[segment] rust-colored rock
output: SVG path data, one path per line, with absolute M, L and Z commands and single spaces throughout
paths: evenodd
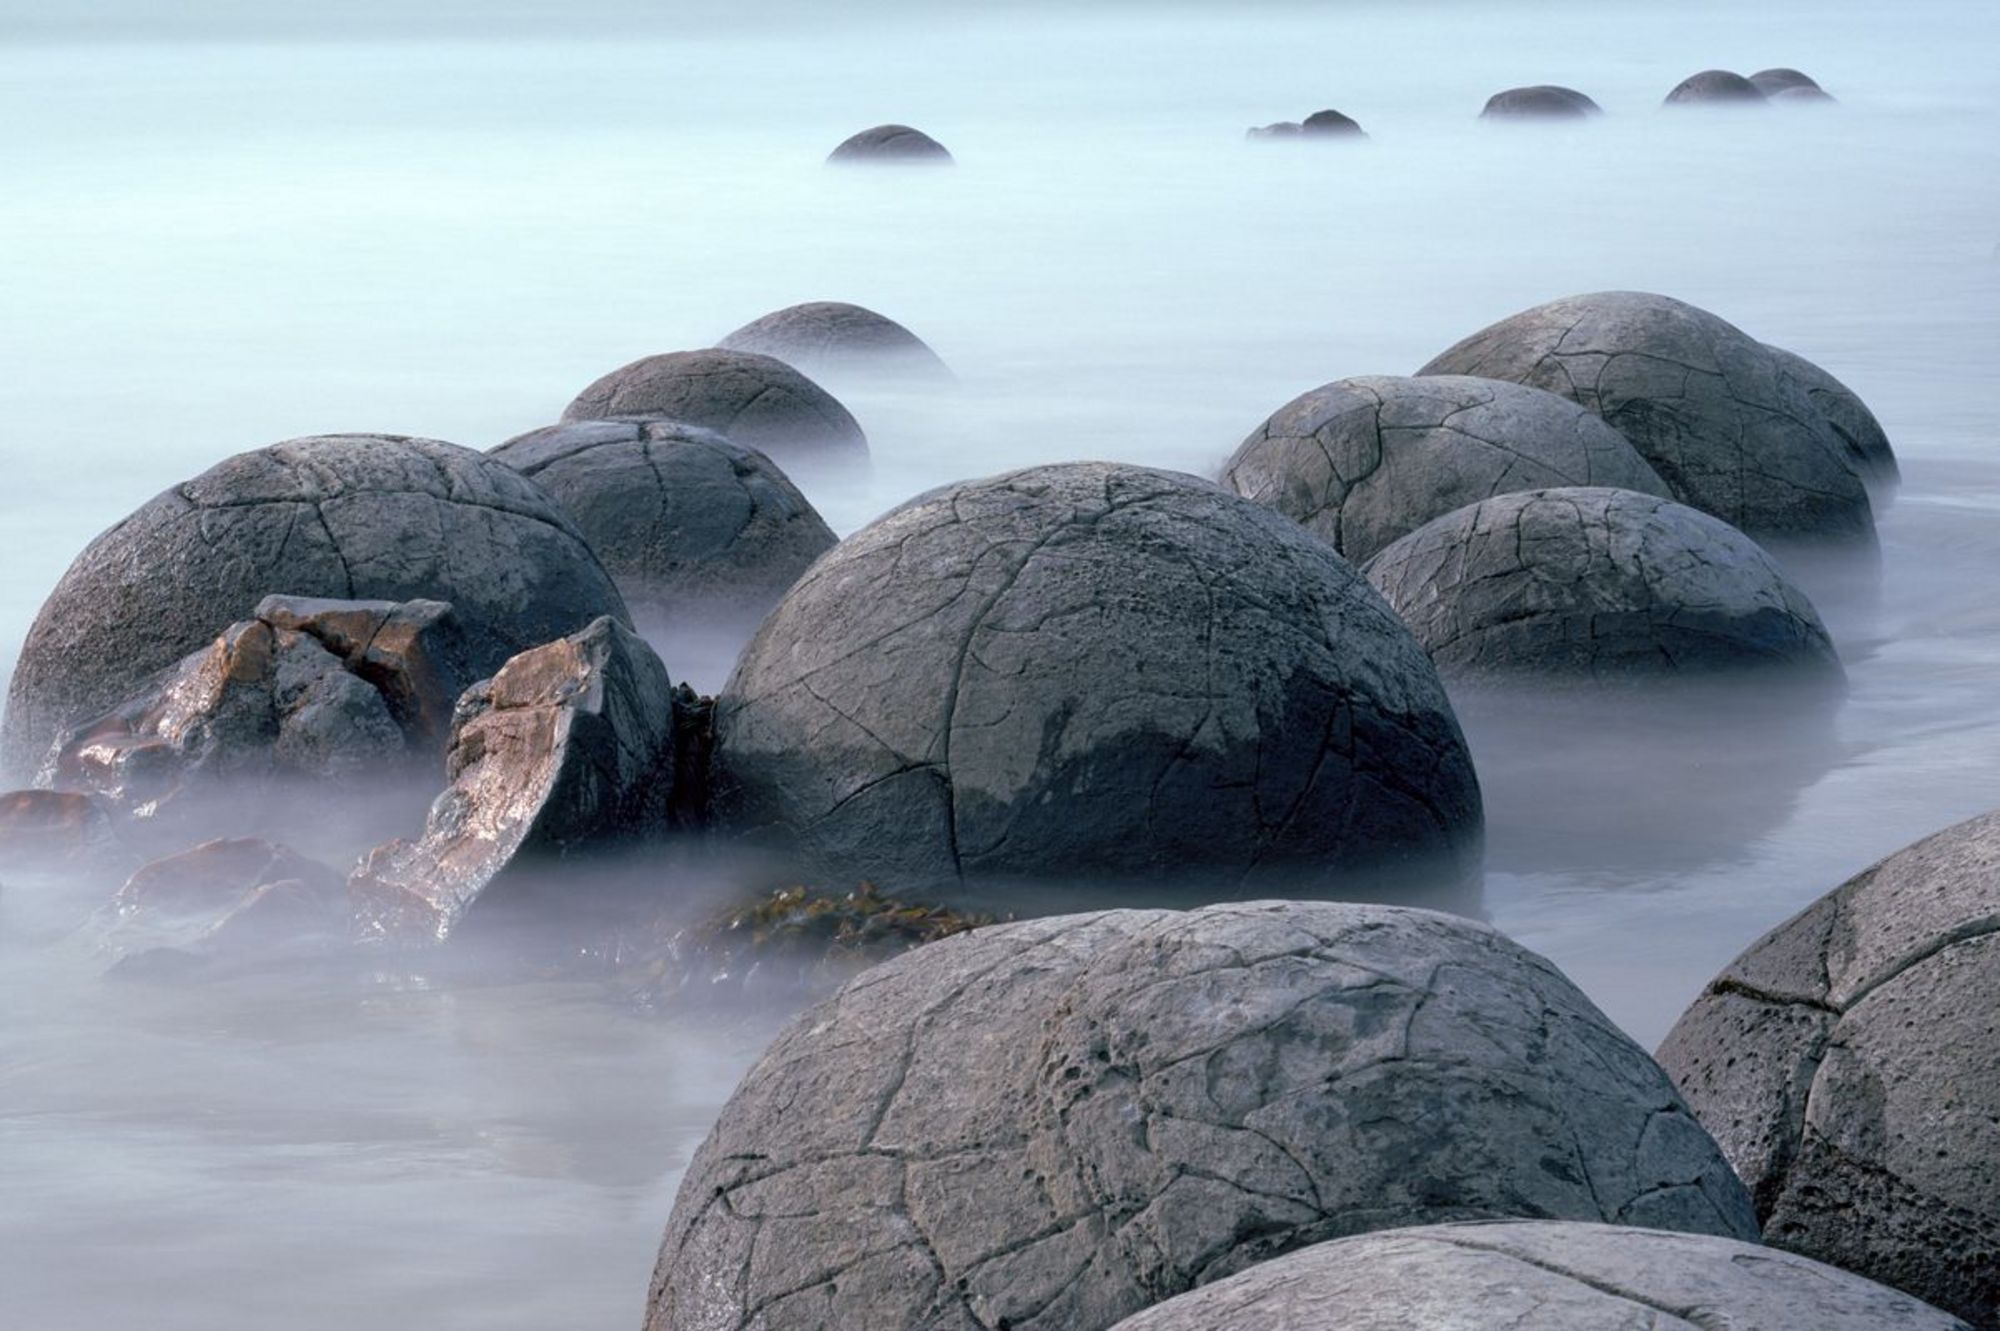
M 11 863 L 42 863 L 66 860 L 86 855 L 102 846 L 109 836 L 109 818 L 103 806 L 85 794 L 44 790 L 23 790 L 0 794 L 0 857 Z
M 113 971 L 126 977 L 171 979 L 223 956 L 235 960 L 264 958 L 337 942 L 347 933 L 347 912 L 342 880 L 335 871 L 284 846 L 256 838 L 219 838 L 152 862 L 135 872 L 113 899 L 108 914 L 105 946 L 121 956 Z
M 113 907 L 121 917 L 139 914 L 169 916 L 222 915 L 245 903 L 263 885 L 289 879 L 324 889 L 338 889 L 340 879 L 332 870 L 284 846 L 256 838 L 219 838 L 145 865 L 132 875 L 114 898 Z

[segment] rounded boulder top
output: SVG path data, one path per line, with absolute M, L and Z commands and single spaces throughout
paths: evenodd
M 1547 674 L 1606 678 L 1775 666 L 1839 675 L 1834 648 L 1813 607 L 1762 549 L 1728 524 L 1666 499 L 1611 488 L 1559 488 L 1502 495 L 1443 516 L 1382 550 L 1364 570 L 1447 676 Z
M 1800 355 L 1767 343 L 1765 347 L 1775 359 L 1780 375 L 1791 378 L 1834 431 L 1844 447 L 1847 461 L 1866 482 L 1879 486 L 1891 486 L 1899 479 L 1899 465 L 1884 428 L 1859 395 L 1822 367 Z
M 1663 104 L 1669 106 L 1700 105 L 1761 105 L 1767 101 L 1766 93 L 1750 80 L 1731 71 L 1711 69 L 1689 76 L 1670 91 Z
M 1489 97 L 1481 113 L 1481 119 L 1510 120 L 1581 120 L 1602 114 L 1602 108 L 1591 98 L 1577 90 L 1557 85 L 1535 85 L 1508 89 Z
M 944 146 L 923 132 L 905 125 L 885 124 L 861 131 L 851 136 L 836 147 L 827 160 L 829 165 L 886 164 L 951 165 L 954 159 Z
M 714 795 L 718 825 L 787 852 L 804 872 L 901 888 L 1034 880 L 1116 887 L 1133 879 L 1204 875 L 1281 890 L 1333 881 L 1355 870 L 1470 857 L 1480 840 L 1480 795 L 1462 736 L 1431 663 L 1354 567 L 1288 519 L 1192 476 L 1118 464 L 1078 463 L 1029 469 L 934 490 L 882 517 L 822 558 L 763 623 L 716 703 Z
M 1350 117 L 1336 110 L 1326 109 L 1309 114 L 1300 124 L 1300 134 L 1309 137 L 1348 137 L 1363 138 L 1367 137 L 1359 123 Z
M 1545 391 L 1507 382 L 1463 376 L 1366 376 L 1337 381 L 1299 396 L 1265 421 L 1227 461 L 1220 476 L 1225 487 L 1292 517 L 1356 563 L 1436 517 L 1499 493 L 1556 486 L 1609 486 L 1669 497 L 1665 484 L 1622 435 L 1576 403 Z
M 1636 292 L 1604 292 L 1564 298 L 1517 313 L 1465 338 L 1429 362 L 1418 374 L 1462 374 L 1528 384 L 1573 399 L 1623 433 L 1681 501 L 1723 519 L 1759 539 L 1873 544 L 1875 524 L 1867 490 L 1843 440 L 1796 375 L 1784 373 L 1779 357 L 1748 334 L 1707 311 L 1665 296 Z
M 821 301 L 794 305 L 769 313 L 731 332 L 717 343 L 718 348 L 768 355 L 781 360 L 808 374 L 847 370 L 886 370 L 913 377 L 950 379 L 950 371 L 930 347 L 902 324 L 865 307 L 843 302 Z
M 1420 1331 L 1432 1328 L 1532 1327 L 1536 1331 L 1633 1331 L 1662 1326 L 1715 1326 L 1757 1331 L 1969 1331 L 1962 1321 L 1894 1290 L 1827 1265 L 1739 1240 L 1588 1223 L 1532 1220 L 1464 1223 L 1383 1231 L 1315 1245 L 1169 1300 L 1118 1324 L 1117 1331 Z
M 403 601 L 422 598 L 451 603 L 466 634 L 473 669 L 492 670 L 518 652 L 562 636 L 607 613 L 623 620 L 628 612 L 612 580 L 568 518 L 526 477 L 479 452 L 434 440 L 376 435 L 339 435 L 297 439 L 240 454 L 163 493 L 90 543 L 65 573 L 29 630 L 10 689 L 4 733 L 4 758 L 12 769 L 31 769 L 62 730 L 115 708 L 151 676 L 210 642 L 272 595 Z
M 610 372 L 584 389 L 562 413 L 562 423 L 634 416 L 659 416 L 722 433 L 742 447 L 753 448 L 787 465 L 830 463 L 866 457 L 868 443 L 858 423 L 839 401 L 799 370 L 771 356 L 742 351 L 711 348 L 651 355 Z
M 1378 905 L 1262 902 L 1181 911 L 1114 911 L 982 928 L 927 945 L 867 971 L 781 1033 L 739 1085 L 686 1172 L 665 1235 L 651 1293 L 649 1328 L 1010 1327 L 1017 1331 L 1097 1331 L 1160 1301 L 1297 1248 L 1358 1232 L 1501 1216 L 1599 1221 L 1754 1239 L 1748 1196 L 1658 1067 L 1551 965 L 1486 926 L 1457 917 Z
M 1819 84 L 1812 78 L 1799 70 L 1787 67 L 1777 67 L 1759 71 L 1749 76 L 1749 82 L 1769 98 L 1787 90 L 1802 89 L 1824 93 Z

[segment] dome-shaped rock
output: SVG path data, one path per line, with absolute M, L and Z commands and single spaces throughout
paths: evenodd
M 1823 90 L 1815 86 L 1794 86 L 1781 88 L 1769 93 L 1768 98 L 1771 103 L 1779 105 L 1826 105 L 1835 104 L 1837 100 Z
M 901 124 L 885 124 L 856 133 L 837 146 L 828 158 L 829 164 L 875 164 L 879 163 L 948 165 L 954 160 L 944 146 L 923 132 Z
M 1699 1233 L 1754 1238 L 1748 1197 L 1658 1068 L 1551 965 L 1482 924 L 1429 912 L 1356 904 L 1264 902 L 1187 911 L 1115 911 L 979 929 L 924 946 L 866 972 L 780 1034 L 736 1090 L 684 1177 L 654 1275 L 649 1329 L 874 1327 L 1097 1331 L 1147 1306 L 1294 1248 L 1359 1232 L 1450 1220 L 1509 1217 L 1603 1220 Z
M 1803 89 L 1814 91 L 1823 91 L 1814 79 L 1800 71 L 1789 67 L 1776 67 L 1759 71 L 1749 76 L 1749 82 L 1759 91 L 1769 97 L 1788 90 Z
M 1890 486 L 1899 478 L 1899 465 L 1881 423 L 1856 393 L 1822 367 L 1800 355 L 1767 343 L 1764 347 L 1776 359 L 1780 375 L 1790 377 L 1841 440 L 1849 464 L 1867 483 Z
M 1530 119 L 1543 120 L 1554 119 L 1577 120 L 1601 114 L 1601 107 L 1592 99 L 1579 91 L 1558 85 L 1535 85 L 1504 90 L 1490 97 L 1481 112 L 1481 119 Z
M 1294 518 L 1356 563 L 1437 516 L 1500 493 L 1557 486 L 1609 486 L 1669 497 L 1664 483 L 1618 431 L 1565 397 L 1521 385 L 1463 376 L 1368 376 L 1341 380 L 1303 394 L 1272 415 L 1237 449 L 1220 474 L 1224 486 Z
M 1311 137 L 1367 137 L 1359 123 L 1337 110 L 1326 109 L 1308 115 L 1301 124 L 1301 134 Z
M 806 374 L 863 370 L 886 371 L 917 378 L 950 379 L 950 371 L 928 345 L 901 324 L 864 307 L 843 302 L 818 301 L 790 306 L 760 317 L 720 339 L 717 347 L 776 357 Z
M 1757 105 L 1766 102 L 1766 94 L 1748 79 L 1731 71 L 1711 69 L 1690 76 L 1672 89 L 1665 99 L 1665 105 Z

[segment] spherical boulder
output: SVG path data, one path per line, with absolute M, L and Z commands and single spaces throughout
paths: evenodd
M 1988 1331 L 2000 1325 L 2000 1003 L 2000 815 L 1991 812 L 1920 841 L 1859 874 L 1756 942 L 1713 980 L 1664 1041 L 1659 1057 L 1752 1190 L 1766 1241 L 1906 1290 Z
M 10 689 L 0 755 L 15 771 L 33 768 L 59 734 L 124 702 L 151 676 L 212 641 L 271 594 L 398 601 L 427 598 L 453 604 L 473 669 L 490 671 L 521 650 L 557 638 L 604 614 L 627 617 L 619 592 L 576 528 L 530 480 L 480 453 L 438 441 L 379 435 L 340 435 L 298 439 L 237 455 L 157 497 L 92 542 L 65 573 L 29 630 Z
M 1768 94 L 1769 101 L 1774 104 L 1791 106 L 1804 105 L 1834 105 L 1838 100 L 1816 86 L 1794 86 L 1780 88 Z
M 1481 119 L 1512 120 L 1579 120 L 1602 114 L 1602 108 L 1592 99 L 1579 91 L 1558 85 L 1535 85 L 1504 90 L 1488 99 L 1481 113 Z
M 1461 376 L 1366 376 L 1337 381 L 1301 395 L 1272 415 L 1241 444 L 1220 473 L 1224 486 L 1294 518 L 1356 563 L 1437 516 L 1500 493 L 1557 486 L 1610 486 L 1669 497 L 1665 484 L 1619 432 L 1569 399 L 1518 384 Z
M 1726 524 L 1673 501 L 1627 491 L 1579 486 L 1505 494 L 1445 515 L 1382 550 L 1363 569 L 1446 675 L 1541 673 L 1607 678 L 1781 666 L 1838 676 L 1839 666 L 1830 640 L 1810 602 L 1756 544 Z
M 811 504 L 772 461 L 711 431 L 654 416 L 557 424 L 510 439 L 489 454 L 529 477 L 561 505 L 610 573 L 641 628 L 666 629 L 718 622 L 755 624 L 814 561 L 837 541 Z
M 1672 89 L 1665 99 L 1664 105 L 1760 105 L 1766 102 L 1766 94 L 1748 79 L 1731 71 L 1711 69 L 1690 76 Z
M 1498 1221 L 1393 1229 L 1314 1245 L 1170 1300 L 1119 1323 L 1116 1331 L 1401 1331 L 1405 1329 L 1522 1327 L 1542 1331 L 1641 1331 L 1662 1327 L 1742 1328 L 1746 1331 L 1967 1331 L 1963 1322 L 1900 1293 L 1827 1265 L 1733 1239 L 1576 1222 Z
M 1767 347 L 1712 314 L 1669 297 L 1637 292 L 1605 292 L 1566 298 L 1520 312 L 1472 335 L 1435 357 L 1418 374 L 1465 374 L 1526 384 L 1570 397 L 1626 435 L 1681 501 L 1718 516 L 1757 539 L 1873 542 L 1874 524 L 1868 494 L 1836 430 Z
M 633 416 L 659 416 L 722 433 L 738 445 L 757 450 L 787 465 L 836 462 L 866 457 L 868 444 L 858 423 L 831 394 L 793 367 L 773 357 L 749 352 L 711 348 L 648 356 L 608 373 L 584 389 L 562 413 L 562 423 Z
M 1358 904 L 1265 902 L 1186 911 L 1117 911 L 982 928 L 929 944 L 868 971 L 782 1032 L 738 1087 L 684 1176 L 653 1279 L 649 1328 L 1010 1327 L 1017 1331 L 1098 1331 L 1154 1303 L 1299 1247 L 1360 1232 L 1442 1221 L 1510 1217 L 1604 1221 L 1752 1239 L 1748 1197 L 1657 1067 L 1550 964 L 1480 923 L 1429 912 Z
M 1779 375 L 1794 381 L 1786 393 L 1802 392 L 1841 441 L 1847 462 L 1867 483 L 1891 486 L 1899 477 L 1899 465 L 1883 427 L 1859 395 L 1826 370 L 1802 356 L 1767 343 L 1765 347 L 1775 360 Z
M 944 146 L 923 132 L 901 124 L 885 124 L 856 133 L 837 146 L 827 159 L 829 164 L 917 164 L 950 165 L 953 157 Z
M 1301 124 L 1300 134 L 1310 137 L 1367 137 L 1358 122 L 1336 110 L 1326 109 L 1308 115 Z
M 1759 91 L 1769 97 L 1788 90 L 1801 89 L 1824 93 L 1817 81 L 1798 70 L 1786 67 L 1775 67 L 1759 71 L 1749 76 L 1749 82 Z
M 716 344 L 721 349 L 750 352 L 775 357 L 808 374 L 849 371 L 887 371 L 914 378 L 951 379 L 950 371 L 930 347 L 901 324 L 864 307 L 843 302 L 818 301 L 790 306 L 763 316 L 725 336 Z
M 763 623 L 716 703 L 712 785 L 717 824 L 785 852 L 809 875 L 930 889 L 1027 879 L 1106 884 L 1192 873 L 1247 884 L 1329 882 L 1357 869 L 1471 854 L 1480 828 L 1477 783 L 1456 722 L 1430 662 L 1354 568 L 1287 518 L 1191 476 L 1125 465 L 1084 463 L 1035 468 L 942 488 L 913 500 L 843 542 L 815 565 Z

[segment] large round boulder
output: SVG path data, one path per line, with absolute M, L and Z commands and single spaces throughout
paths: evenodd
M 1831 642 L 1813 607 L 1761 548 L 1727 524 L 1669 500 L 1622 490 L 1574 487 L 1506 494 L 1445 515 L 1382 550 L 1364 570 L 1446 675 L 1549 673 L 1603 678 L 1768 666 L 1838 674 L 1839 668 Z
M 685 1174 L 654 1273 L 649 1329 L 874 1327 L 1097 1331 L 1149 1305 L 1296 1248 L 1360 1232 L 1443 1221 L 1510 1217 L 1604 1221 L 1749 1239 L 1756 1233 L 1743 1189 L 1656 1065 L 1550 964 L 1480 923 L 1428 912 L 1370 905 L 1268 902 L 1179 911 L 1117 911 L 985 928 L 927 945 L 868 971 L 782 1032 L 739 1086 Z
M 1367 137 L 1359 123 L 1350 117 L 1336 110 L 1324 109 L 1308 115 L 1301 123 L 1300 134 L 1310 137 L 1361 138 Z
M 861 131 L 851 136 L 836 147 L 828 158 L 829 164 L 921 164 L 950 165 L 954 159 L 945 147 L 927 134 L 908 126 L 897 124 L 884 124 Z
M 641 627 L 660 630 L 718 622 L 755 624 L 814 561 L 837 542 L 835 536 L 795 485 L 765 456 L 704 429 L 657 417 L 563 423 L 521 435 L 493 449 L 491 455 L 529 477 L 561 505 L 611 574 Z
M 2000 1002 L 2000 813 L 1989 813 L 1920 841 L 1859 874 L 1756 942 L 1713 980 L 1664 1041 L 1659 1057 L 1752 1190 L 1766 1242 L 1869 1276 L 1949 1309 L 1984 1331 L 2000 1326 Z
M 1836 431 L 1770 349 L 1715 315 L 1669 297 L 1637 292 L 1605 292 L 1566 298 L 1523 311 L 1471 335 L 1433 359 L 1419 374 L 1465 374 L 1526 384 L 1567 396 L 1604 418 L 1630 440 L 1681 501 L 1720 517 L 1759 539 L 1873 541 L 1874 525 L 1868 495 Z
M 1824 93 L 1819 84 L 1812 78 L 1801 71 L 1787 67 L 1775 67 L 1756 72 L 1749 76 L 1749 81 L 1757 90 L 1770 97 L 1786 91 L 1800 89 Z
M 887 371 L 911 377 L 950 379 L 950 371 L 927 344 L 899 323 L 869 309 L 845 302 L 817 301 L 790 306 L 765 315 L 725 336 L 717 344 L 720 348 L 773 356 L 808 374 L 855 371 Z
M 1602 109 L 1594 100 L 1577 90 L 1557 85 L 1534 85 L 1505 90 L 1490 97 L 1481 112 L 1481 119 L 1510 120 L 1582 120 L 1601 114 Z
M 1731 71 L 1711 69 L 1690 76 L 1672 89 L 1665 99 L 1664 105 L 1762 105 L 1767 95 L 1750 80 Z
M 1668 497 L 1667 486 L 1618 431 L 1568 399 L 1542 390 L 1489 379 L 1445 375 L 1424 377 L 1369 376 L 1340 380 L 1303 394 L 1272 415 L 1239 446 L 1220 474 L 1224 486 L 1292 517 L 1357 563 L 1431 519 L 1499 493 L 1557 486 L 1610 486 Z
M 1789 377 L 1818 411 L 1842 443 L 1848 463 L 1868 484 L 1890 486 L 1899 479 L 1899 465 L 1882 425 L 1859 395 L 1822 367 L 1800 355 L 1767 343 L 1766 350 L 1775 358 L 1780 375 Z
M 1119 1323 L 1116 1331 L 1417 1331 L 1531 1328 L 1535 1331 L 1644 1331 L 1665 1327 L 1741 1328 L 1745 1331 L 1967 1331 L 1961 1321 L 1893 1290 L 1814 1261 L 1726 1238 L 1575 1222 L 1501 1221 L 1418 1227 L 1351 1237 L 1301 1250 L 1168 1301 Z
M 576 528 L 530 480 L 480 453 L 438 441 L 378 435 L 341 435 L 297 439 L 238 455 L 165 492 L 94 540 L 67 570 L 30 628 L 9 692 L 2 756 L 16 770 L 32 768 L 66 728 L 106 713 L 133 695 L 148 678 L 215 639 L 272 593 L 351 600 L 437 600 L 453 605 L 472 670 L 490 671 L 521 650 L 563 636 L 601 615 L 627 616 L 617 589 Z
M 1149 880 L 1182 872 L 1248 884 L 1325 883 L 1354 870 L 1470 853 L 1480 829 L 1478 786 L 1457 725 L 1431 663 L 1354 568 L 1287 518 L 1191 476 L 1125 465 L 1086 463 L 1035 468 L 942 488 L 911 501 L 845 541 L 815 565 L 762 625 L 716 703 L 713 787 L 718 824 L 786 851 L 806 873 L 943 890 L 971 880 Z

